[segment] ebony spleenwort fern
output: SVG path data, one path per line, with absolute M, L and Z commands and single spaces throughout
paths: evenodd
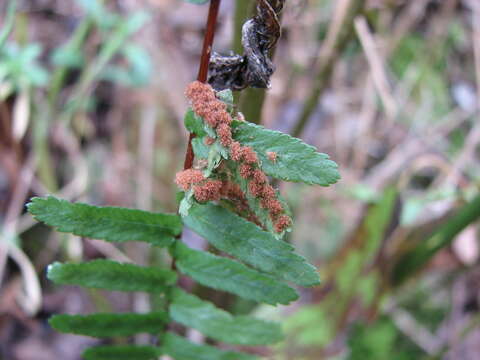
M 188 87 L 187 94 L 192 106 L 185 115 L 185 127 L 195 135 L 192 146 L 196 162 L 176 176 L 176 182 L 183 191 L 178 214 L 162 214 L 116 207 L 97 207 L 85 204 L 72 203 L 52 197 L 33 198 L 27 208 L 37 220 L 54 227 L 58 231 L 111 242 L 139 241 L 168 250 L 175 264 L 174 270 L 126 264 L 108 260 L 95 260 L 79 264 L 55 263 L 48 267 L 47 277 L 56 284 L 68 284 L 91 288 L 128 292 L 137 291 L 164 295 L 166 300 L 164 308 L 145 314 L 123 313 L 79 315 L 55 315 L 49 322 L 58 331 L 96 337 L 117 337 L 148 333 L 158 337 L 158 346 L 98 346 L 86 350 L 83 357 L 88 360 L 126 359 L 150 360 L 166 354 L 177 360 L 251 360 L 257 357 L 245 353 L 221 350 L 209 345 L 197 345 L 168 330 L 173 322 L 199 331 L 212 340 L 231 345 L 269 345 L 282 340 L 282 333 L 278 324 L 246 316 L 235 316 L 196 296 L 181 289 L 177 283 L 178 275 L 188 276 L 198 283 L 217 290 L 231 293 L 250 300 L 271 305 L 288 304 L 298 298 L 296 290 L 289 285 L 314 286 L 320 282 L 315 268 L 294 252 L 294 248 L 283 240 L 285 233 L 291 230 L 292 221 L 287 204 L 269 183 L 267 176 L 283 180 L 325 186 L 335 183 L 339 178 L 336 164 L 310 146 L 290 136 L 242 121 L 232 106 L 232 96 L 230 91 L 216 92 L 208 85 L 195 82 Z M 184 225 L 204 238 L 215 248 L 230 257 L 192 249 L 180 240 Z
M 58 231 L 111 242 L 140 241 L 159 247 L 168 248 L 179 273 L 190 277 L 200 284 L 258 302 L 274 305 L 290 303 L 299 297 L 289 283 L 312 287 L 320 282 L 314 267 L 294 251 L 293 247 L 279 238 L 279 234 L 264 224 L 249 221 L 249 217 L 264 218 L 261 207 L 249 206 L 259 199 L 236 182 L 239 177 L 231 173 L 243 163 L 233 161 L 229 152 L 223 150 L 218 135 L 200 116 L 189 110 L 186 117 L 186 126 L 197 135 L 197 144 L 194 148 L 197 161 L 196 170 L 202 175 L 198 182 L 193 181 L 185 192 L 181 205 L 184 216 L 154 213 L 115 207 L 99 207 L 69 202 L 52 197 L 32 199 L 27 208 L 36 219 L 54 227 Z M 171 270 L 120 263 L 108 260 L 96 260 L 78 264 L 53 263 L 48 270 L 48 278 L 58 284 L 70 284 L 84 287 L 120 291 L 141 291 L 151 293 L 164 293 L 168 298 L 168 305 L 165 309 L 147 314 L 119 314 L 59 315 L 52 317 L 50 324 L 58 331 L 98 337 L 114 337 L 145 333 L 159 335 L 160 346 L 103 346 L 86 350 L 85 359 L 153 359 L 162 354 L 167 354 L 178 360 L 203 359 L 255 359 L 251 355 L 223 351 L 209 346 L 193 344 L 173 333 L 165 332 L 166 324 L 172 322 L 196 329 L 213 340 L 234 345 L 268 345 L 281 340 L 280 325 L 246 316 L 234 316 L 197 297 L 178 288 L 177 279 L 179 274 Z M 256 163 L 272 177 L 326 186 L 338 180 L 336 166 L 326 155 L 315 152 L 311 146 L 289 136 L 246 123 L 235 120 L 231 124 L 232 138 L 243 146 L 251 148 L 260 160 Z M 232 187 L 236 185 L 247 207 L 239 209 L 238 198 L 209 194 L 216 200 L 199 202 L 196 198 L 194 187 L 215 180 Z M 214 247 L 239 261 L 190 248 L 178 239 L 184 225 L 205 238 Z M 262 155 L 271 150 L 276 153 L 275 162 Z

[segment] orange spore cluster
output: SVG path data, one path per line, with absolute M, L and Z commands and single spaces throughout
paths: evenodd
M 245 196 L 240 186 L 236 183 L 229 181 L 224 181 L 223 186 L 221 192 L 223 198 L 231 200 L 236 206 L 236 210 L 239 214 L 243 214 L 250 221 L 256 224 L 261 227 L 261 223 L 259 220 L 251 210 L 248 204 L 248 201 Z
M 271 185 L 266 185 L 268 186 L 264 186 L 263 189 L 262 197 L 265 198 L 275 198 L 276 196 L 276 195 L 275 191 Z
M 220 194 L 222 186 L 222 181 L 218 180 L 214 180 L 206 179 L 203 175 L 201 171 L 196 169 L 187 169 L 176 174 L 175 182 L 182 190 L 187 191 L 193 189 L 196 200 L 200 202 L 219 200 L 221 196 Z
M 238 162 L 242 160 L 243 154 L 243 148 L 239 142 L 235 141 L 231 143 L 230 148 L 230 155 L 233 161 L 234 161 Z
M 275 231 L 279 233 L 287 229 L 291 224 L 291 219 L 289 216 L 285 215 L 280 215 L 274 225 L 275 229 Z
M 251 194 L 255 197 L 259 198 L 262 195 L 263 191 L 263 184 L 258 184 L 258 183 L 254 181 L 250 181 L 248 184 L 248 189 Z
M 206 123 L 216 131 L 221 144 L 229 150 L 230 158 L 234 161 L 240 163 L 239 170 L 240 176 L 248 181 L 248 191 L 255 197 L 259 199 L 261 207 L 267 210 L 274 226 L 275 231 L 280 232 L 284 231 L 291 224 L 291 220 L 284 212 L 282 204 L 277 200 L 275 191 L 272 186 L 268 184 L 268 180 L 265 174 L 260 168 L 260 164 L 256 153 L 250 146 L 243 146 L 237 141 L 233 140 L 231 127 L 232 117 L 228 112 L 225 104 L 216 98 L 215 93 L 210 85 L 195 81 L 188 86 L 186 90 L 186 96 L 191 101 L 192 107 L 196 114 L 202 117 Z M 199 201 L 205 201 L 218 199 L 232 190 L 232 184 L 228 185 L 229 189 L 225 189 L 225 181 L 223 185 L 219 185 L 220 180 L 210 180 L 194 187 L 194 192 L 195 198 Z M 276 161 L 276 153 L 266 153 L 271 161 Z M 185 190 L 185 185 L 190 184 L 184 181 L 177 182 L 180 187 Z
M 223 184 L 221 191 L 223 199 L 224 198 L 235 200 L 244 199 L 245 197 L 239 185 L 233 182 L 229 181 L 224 181 Z
M 176 183 L 178 187 L 185 191 L 189 190 L 193 184 L 199 183 L 205 179 L 201 171 L 200 170 L 192 169 L 188 169 L 177 173 L 176 176 L 175 183 Z
M 271 162 L 275 163 L 277 159 L 277 153 L 275 152 L 270 151 L 266 153 L 268 158 Z
M 245 179 L 247 179 L 253 175 L 253 172 L 254 170 L 251 165 L 247 164 L 241 164 L 239 168 L 239 172 L 241 177 Z
M 223 184 L 221 180 L 208 180 L 200 184 L 193 186 L 194 196 L 196 200 L 200 202 L 215 201 L 220 200 L 221 196 L 221 190 Z
M 267 179 L 268 180 L 265 174 L 259 169 L 255 169 L 253 173 L 253 180 L 259 184 L 263 184 L 267 183 Z
M 270 209 L 271 214 L 277 215 L 283 211 L 283 208 L 281 202 L 274 198 L 262 198 L 261 202 L 261 206 L 266 209 Z
M 258 158 L 256 154 L 251 147 L 243 147 L 243 157 L 245 162 L 251 164 L 257 164 L 258 162 Z
M 216 131 L 219 137 L 220 141 L 221 144 L 225 147 L 229 147 L 232 143 L 232 134 L 231 129 L 229 125 L 225 123 L 220 123 L 216 129 Z

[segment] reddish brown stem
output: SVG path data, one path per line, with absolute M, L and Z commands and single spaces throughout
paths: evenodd
M 199 70 L 197 80 L 204 83 L 207 81 L 208 69 L 212 48 L 215 32 L 219 9 L 221 0 L 211 0 L 210 5 L 207 22 L 201 58 Z
M 202 52 L 198 75 L 197 80 L 204 83 L 207 81 L 208 70 L 212 48 L 215 32 L 219 9 L 221 0 L 211 0 L 209 10 Z M 194 155 L 192 145 L 192 141 L 195 137 L 195 134 L 191 133 L 190 132 L 187 148 L 184 164 L 184 170 L 190 169 L 193 165 Z
M 194 156 L 192 144 L 192 140 L 195 138 L 195 134 L 194 133 L 190 133 L 189 136 L 187 148 L 184 163 L 184 170 L 186 170 L 192 168 L 193 164 Z

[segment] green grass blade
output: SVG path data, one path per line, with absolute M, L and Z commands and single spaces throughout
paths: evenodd
M 49 321 L 50 325 L 56 330 L 63 333 L 70 333 L 95 337 L 107 337 L 128 336 L 141 333 L 157 334 L 161 332 L 168 320 L 168 315 L 164 312 L 153 312 L 148 314 L 126 313 L 117 314 L 113 313 L 99 313 L 88 315 L 73 315 L 63 314 L 53 316 Z
M 416 247 L 402 255 L 393 266 L 392 275 L 392 284 L 399 285 L 417 272 L 439 251 L 449 245 L 460 232 L 468 226 L 480 218 L 480 194 L 469 203 L 460 208 L 451 218 L 444 221 L 424 240 L 419 243 Z
M 173 320 L 186 326 L 194 328 L 211 338 L 217 340 L 227 343 L 239 345 L 266 345 L 275 343 L 281 341 L 283 337 L 281 329 L 278 324 L 261 320 L 248 316 L 233 316 L 227 312 L 217 308 L 211 303 L 200 299 L 179 289 L 175 289 L 169 311 L 170 315 Z
M 3 50 L 2 49 L 8 38 L 8 37 L 12 30 L 14 26 L 16 9 L 17 9 L 17 0 L 11 0 L 8 5 L 6 12 L 6 14 L 3 19 L 3 26 L 0 30 L 0 50 Z
M 28 210 L 37 220 L 54 227 L 61 232 L 73 233 L 75 235 L 114 242 L 139 241 L 150 243 L 159 246 L 168 246 L 172 244 L 176 235 L 180 234 L 182 227 L 180 217 L 173 214 L 152 213 L 139 210 L 115 207 L 98 207 L 80 203 L 73 203 L 50 196 L 46 198 L 33 198 L 27 206 Z
M 131 264 L 124 264 L 108 260 L 95 260 L 89 262 L 78 264 L 69 263 L 63 264 L 57 262 L 52 264 L 48 268 L 47 275 L 50 280 L 58 284 L 66 284 L 117 291 L 143 291 L 151 293 L 162 293 L 166 288 L 175 284 L 177 280 L 177 274 L 173 271 L 151 267 L 144 267 Z
M 175 246 L 174 255 L 177 260 L 176 264 L 179 270 L 201 284 L 212 288 L 229 292 L 244 298 L 273 305 L 279 304 L 287 304 L 299 298 L 298 295 L 294 289 L 268 275 L 263 274 L 231 259 L 219 257 L 212 254 L 188 248 L 186 245 L 178 241 Z
M 183 338 L 173 333 L 167 333 L 163 340 L 162 353 L 170 356 L 176 360 L 258 360 L 258 358 L 254 356 L 246 354 L 230 351 L 223 351 L 207 345 L 202 345 L 194 344 Z
M 187 217 L 183 218 L 184 223 L 195 232 L 207 240 L 218 249 L 238 258 L 242 261 L 272 275 L 276 278 L 292 282 L 304 286 L 311 286 L 319 284 L 320 280 L 316 269 L 303 258 L 293 252 L 294 248 L 288 243 L 277 240 L 271 233 L 264 231 L 254 224 L 219 206 L 211 204 L 205 205 L 195 205 L 191 208 Z

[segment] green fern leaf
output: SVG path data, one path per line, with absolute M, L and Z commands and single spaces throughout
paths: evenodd
M 186 113 L 184 118 L 184 122 L 186 129 L 190 132 L 195 134 L 199 137 L 201 138 L 208 134 L 206 132 L 204 129 L 204 124 L 202 118 L 195 114 L 193 110 L 189 108 Z
M 175 289 L 169 311 L 171 318 L 176 321 L 188 327 L 194 328 L 211 338 L 227 343 L 239 345 L 264 345 L 276 343 L 283 338 L 280 326 L 278 324 L 257 319 L 247 316 L 233 316 L 227 312 L 217 308 L 211 303 L 200 299 L 179 289 Z
M 162 353 L 170 356 L 176 360 L 258 360 L 258 358 L 254 356 L 246 354 L 230 351 L 223 351 L 207 345 L 202 345 L 194 344 L 175 334 L 171 333 L 166 333 L 163 340 Z
M 164 312 L 153 312 L 148 314 L 126 313 L 117 314 L 115 313 L 99 313 L 88 315 L 70 315 L 66 314 L 56 315 L 50 318 L 49 322 L 52 327 L 59 332 L 90 336 L 95 337 L 108 337 L 127 336 L 142 333 L 157 334 L 162 331 L 168 320 L 168 315 Z
M 89 262 L 78 264 L 69 263 L 63 264 L 57 262 L 52 264 L 48 267 L 47 275 L 50 280 L 58 284 L 66 284 L 117 291 L 143 291 L 153 293 L 162 293 L 167 287 L 175 284 L 177 280 L 177 274 L 173 271 L 151 267 L 144 267 L 131 264 L 124 264 L 108 260 L 95 260 Z
M 219 257 L 209 253 L 191 249 L 178 240 L 174 249 L 174 256 L 177 260 L 176 264 L 179 270 L 201 284 L 212 288 L 229 292 L 244 298 L 273 305 L 279 304 L 287 304 L 298 299 L 298 295 L 295 290 L 283 283 L 276 280 L 270 276 L 249 268 L 242 264 L 227 258 Z
M 197 137 L 192 140 L 192 146 L 195 156 L 196 157 L 200 159 L 208 159 L 210 153 L 211 147 L 205 144 L 204 142 L 204 138 L 201 138 Z
M 83 354 L 83 358 L 86 360 L 153 360 L 158 358 L 161 354 L 159 348 L 148 346 L 142 346 L 125 345 L 121 346 L 98 346 L 87 349 Z
M 294 248 L 288 243 L 277 240 L 271 233 L 264 231 L 254 224 L 246 220 L 222 207 L 211 204 L 203 205 L 195 204 L 190 210 L 188 216 L 182 219 L 187 226 L 207 240 L 218 249 L 238 258 L 242 261 L 270 274 L 277 278 L 292 282 L 304 286 L 311 286 L 319 283 L 319 277 L 316 269 L 303 258 L 293 252 Z
M 262 163 L 262 170 L 270 176 L 284 180 L 294 182 L 303 182 L 309 184 L 315 184 L 326 186 L 336 183 L 340 178 L 337 164 L 329 159 L 328 155 L 322 153 L 318 153 L 315 148 L 302 142 L 301 140 L 281 132 L 269 130 L 261 126 L 250 123 L 235 121 L 235 126 L 234 139 L 245 145 L 250 146 L 256 151 L 258 156 Z M 269 158 L 269 153 L 275 153 L 277 159 L 273 160 Z
M 250 192 L 249 184 L 249 180 L 242 177 L 239 170 L 238 163 L 230 160 L 225 162 L 231 171 L 234 180 L 240 187 L 245 196 L 251 211 L 253 212 L 264 229 L 274 236 L 278 240 L 282 240 L 287 232 L 291 232 L 291 226 L 280 233 L 276 232 L 274 223 L 271 218 L 269 210 L 264 208 L 261 204 L 261 199 Z M 281 203 L 286 215 L 292 216 L 288 203 L 283 198 L 277 190 L 276 197 Z
M 138 210 L 115 207 L 98 207 L 80 203 L 73 203 L 50 196 L 46 198 L 33 198 L 27 206 L 28 210 L 36 219 L 56 228 L 58 231 L 70 233 L 80 236 L 104 240 L 112 242 L 141 241 L 161 246 L 168 246 L 172 244 L 176 235 L 180 234 L 182 227 L 181 221 L 179 216 L 171 214 L 152 213 Z

